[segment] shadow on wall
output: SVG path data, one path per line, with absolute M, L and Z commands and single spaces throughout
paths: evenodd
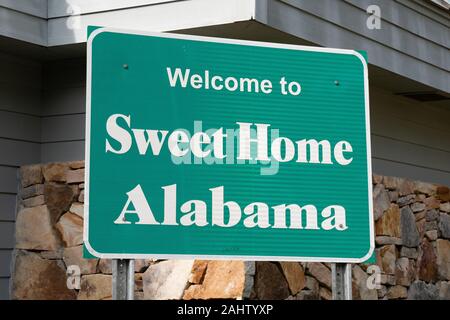
M 15 264 L 13 270 L 12 299 L 111 299 L 111 261 L 102 259 L 82 259 L 84 184 L 84 161 L 25 166 L 20 169 L 21 186 L 16 231 Z M 448 187 L 399 178 L 373 175 L 374 212 L 376 235 L 376 268 L 363 264 L 353 266 L 353 299 L 450 299 L 450 191 Z M 213 298 L 250 299 L 289 299 L 294 300 L 331 299 L 331 275 L 330 264 L 322 263 L 217 261 L 193 260 L 135 260 L 135 299 L 209 299 Z M 371 277 L 372 269 L 381 272 L 378 278 Z M 67 277 L 67 269 L 79 271 L 71 276 Z

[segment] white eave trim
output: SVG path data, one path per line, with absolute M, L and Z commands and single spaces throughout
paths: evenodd
M 165 1 L 150 1 L 152 4 L 98 12 L 59 17 L 48 20 L 48 46 L 53 46 L 86 42 L 86 31 L 88 25 L 156 32 L 172 31 L 176 30 L 209 26 L 251 20 L 255 15 L 255 0 L 190 0 L 169 2 Z

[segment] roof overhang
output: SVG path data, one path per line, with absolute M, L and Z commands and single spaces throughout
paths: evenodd
M 0 35 L 48 48 L 54 48 L 73 47 L 86 42 L 86 26 L 93 25 L 129 29 L 168 32 L 190 32 L 212 36 L 222 36 L 217 28 L 224 27 L 226 37 L 235 38 L 247 37 L 245 30 L 237 28 L 244 26 L 262 31 L 275 30 L 291 41 L 321 46 L 362 50 L 367 51 L 370 65 L 378 70 L 385 70 L 408 80 L 445 93 L 450 93 L 449 67 L 450 19 L 449 11 L 426 0 L 344 0 L 338 1 L 322 0 L 310 1 L 288 0 L 198 0 L 179 1 L 159 0 L 116 0 L 100 1 L 78 0 L 30 0 L 25 7 L 21 1 L 0 0 Z M 366 26 L 371 14 L 368 9 L 372 4 L 380 8 L 381 29 L 371 29 Z M 273 41 L 254 31 L 252 40 Z

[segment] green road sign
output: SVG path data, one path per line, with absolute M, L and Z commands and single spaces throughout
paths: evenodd
M 88 40 L 86 143 L 85 243 L 89 253 L 102 258 L 182 258 L 315 261 L 358 263 L 367 260 L 373 252 L 374 244 L 372 210 L 369 112 L 367 63 L 357 51 L 177 35 L 122 31 L 100 27 L 91 33 Z

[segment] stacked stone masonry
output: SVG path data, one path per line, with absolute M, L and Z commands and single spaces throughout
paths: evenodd
M 11 296 L 15 299 L 111 299 L 111 261 L 102 259 L 83 259 L 84 161 L 25 166 L 20 169 L 20 187 L 16 228 L 16 248 L 13 261 L 13 280 L 11 286 Z M 373 190 L 376 243 L 376 267 L 367 264 L 353 265 L 353 299 L 450 299 L 450 191 L 448 187 L 398 178 L 373 175 Z M 243 299 L 288 299 L 292 300 L 331 299 L 331 265 L 323 263 L 181 260 L 135 260 L 135 299 L 209 299 L 220 298 Z M 73 265 L 81 273 L 73 273 Z M 380 270 L 381 274 L 373 274 L 373 270 Z

